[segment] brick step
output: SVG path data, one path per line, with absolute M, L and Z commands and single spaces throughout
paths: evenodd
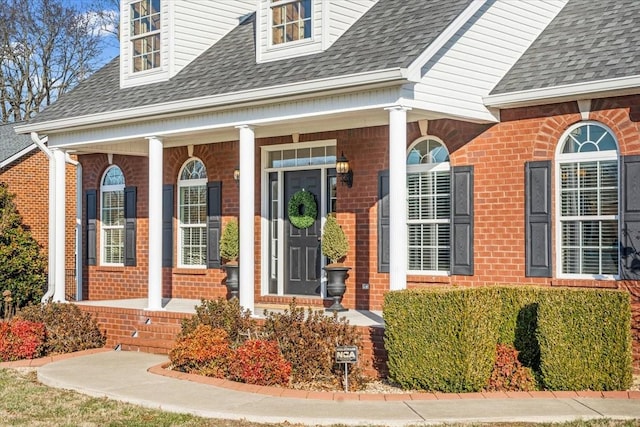
M 181 327 L 174 325 L 148 325 L 137 325 L 132 332 L 132 334 L 137 333 L 137 337 L 142 338 L 170 340 L 175 340 L 177 336 L 181 331 Z
M 128 338 L 122 338 L 119 343 L 121 351 L 136 351 L 155 354 L 163 354 L 167 355 L 173 347 L 176 341 L 172 340 L 149 338 L 143 338 L 132 337 Z

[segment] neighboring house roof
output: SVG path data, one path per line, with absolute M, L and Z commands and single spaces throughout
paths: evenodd
M 20 122 L 0 125 L 0 168 L 4 167 L 16 160 L 25 154 L 36 148 L 36 146 L 29 135 L 20 135 L 15 133 L 14 126 L 24 124 L 26 122 Z
M 265 63 L 256 64 L 255 39 L 255 16 L 243 22 L 168 81 L 120 89 L 119 57 L 113 60 L 72 91 L 62 96 L 29 123 L 32 124 L 123 110 L 143 106 L 269 87 L 298 82 L 397 68 L 408 67 L 474 0 L 380 0 L 327 50 L 321 53 Z
M 547 88 L 628 77 L 640 76 L 640 1 L 633 0 L 600 1 L 586 0 L 571 0 L 492 91 L 491 95 Z

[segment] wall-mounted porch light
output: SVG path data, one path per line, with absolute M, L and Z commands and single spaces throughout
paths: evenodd
M 345 157 L 343 151 L 340 157 L 336 163 L 336 171 L 339 176 L 341 181 L 343 185 L 345 185 L 351 189 L 353 181 L 353 176 L 348 159 Z
M 233 177 L 235 181 L 239 181 L 240 177 L 240 172 L 239 167 L 236 167 L 233 172 Z

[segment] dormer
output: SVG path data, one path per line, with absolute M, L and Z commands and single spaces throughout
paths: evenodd
M 260 63 L 318 53 L 327 49 L 379 0 L 259 0 L 259 8 L 256 21 L 256 61 Z
M 239 24 L 241 20 L 256 9 L 257 0 L 179 0 L 120 0 L 120 25 L 121 36 L 120 51 L 120 87 L 137 86 L 167 80 L 177 74 L 188 64 Z

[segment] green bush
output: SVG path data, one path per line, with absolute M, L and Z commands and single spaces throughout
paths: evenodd
M 305 309 L 296 306 L 295 299 L 284 313 L 265 312 L 264 338 L 278 342 L 282 353 L 286 360 L 292 364 L 292 381 L 300 385 L 306 383 L 313 383 L 315 387 L 323 387 L 329 389 L 334 389 L 340 386 L 344 374 L 343 367 L 335 362 L 335 352 L 336 346 L 350 345 L 359 346 L 361 339 L 356 327 L 349 324 L 347 320 L 336 315 L 328 316 L 321 312 L 310 309 L 305 313 Z M 362 371 L 362 367 L 358 364 L 354 364 L 349 367 L 349 385 L 353 390 L 361 387 L 365 381 Z
M 539 295 L 537 338 L 540 346 L 540 365 L 543 383 L 546 388 L 553 390 L 610 390 L 627 389 L 632 383 L 632 371 L 631 336 L 630 332 L 631 312 L 629 295 L 623 291 L 592 289 L 549 289 Z
M 99 329 L 96 321 L 91 314 L 82 312 L 75 304 L 55 303 L 48 303 L 35 306 L 24 307 L 15 317 L 30 321 L 44 323 L 46 330 L 45 347 L 45 354 L 60 354 L 101 347 L 105 346 L 106 338 Z
M 39 303 L 43 295 L 43 291 L 46 284 L 45 265 L 45 260 L 40 251 L 39 245 L 32 236 L 29 230 L 24 227 L 21 217 L 18 213 L 14 201 L 15 195 L 9 192 L 6 183 L 0 183 L 0 293 L 7 290 L 11 292 L 11 304 L 0 304 L 0 319 L 5 316 L 4 311 L 8 309 L 20 308 L 29 304 Z M 10 317 L 7 312 L 6 317 Z
M 222 258 L 228 262 L 236 262 L 239 255 L 239 228 L 237 220 L 231 219 L 224 228 L 220 240 L 220 254 Z
M 232 345 L 238 345 L 249 337 L 249 333 L 256 330 L 256 324 L 255 320 L 251 318 L 251 312 L 242 308 L 237 297 L 230 300 L 219 298 L 215 300 L 210 300 L 202 299 L 200 305 L 196 306 L 196 314 L 190 318 L 182 320 L 182 326 L 181 335 L 186 336 L 195 330 L 198 325 L 207 325 L 214 329 L 223 329 L 228 335 Z
M 539 372 L 540 358 L 540 351 L 536 336 L 538 313 L 538 296 L 543 288 L 538 287 L 521 285 L 516 287 L 498 287 L 502 306 L 498 343 L 514 347 L 519 352 L 518 359 L 524 366 L 532 368 L 535 372 Z
M 388 356 L 388 365 L 390 378 L 405 388 L 447 392 L 470 392 L 479 391 L 486 387 L 494 365 L 501 306 L 499 292 L 496 287 L 462 289 L 442 288 L 423 290 L 410 290 L 386 293 L 384 305 L 385 333 L 385 346 Z
M 334 214 L 327 216 L 326 221 L 324 225 L 321 242 L 321 250 L 323 254 L 330 259 L 331 263 L 337 263 L 347 255 L 349 248 L 348 241 L 344 231 L 338 223 Z

